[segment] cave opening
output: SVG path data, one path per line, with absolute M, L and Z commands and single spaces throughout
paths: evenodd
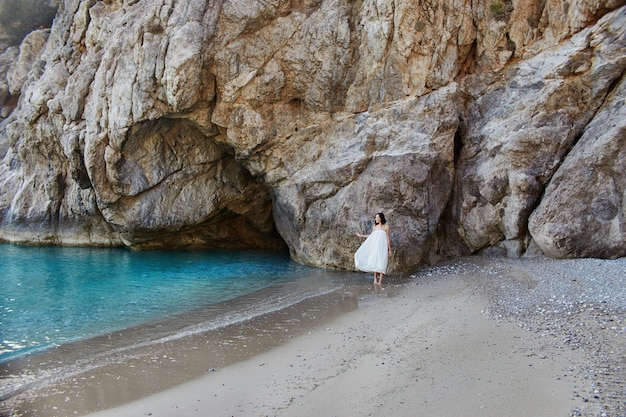
M 122 202 L 116 209 L 126 224 L 124 240 L 137 249 L 246 249 L 287 250 L 287 245 L 275 226 L 272 191 L 262 177 L 253 175 L 243 162 L 237 159 L 233 149 L 218 138 L 207 135 L 207 131 L 186 119 L 174 118 L 163 118 L 156 121 L 147 121 L 131 129 L 114 164 L 107 169 L 107 176 L 113 171 L 124 187 L 117 187 L 123 195 Z

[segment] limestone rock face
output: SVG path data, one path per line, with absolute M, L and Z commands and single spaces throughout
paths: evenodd
M 530 218 L 529 230 L 535 240 L 546 254 L 559 258 L 582 257 L 593 257 L 614 258 L 626 256 L 626 213 L 624 209 L 624 196 L 626 196 L 626 107 L 624 102 L 626 95 L 626 79 L 622 76 L 620 82 L 585 129 L 579 141 L 573 148 L 564 162 L 558 169 L 545 192 L 545 196 Z
M 390 221 L 394 250 L 389 272 L 407 271 L 422 262 L 455 255 L 495 249 L 514 257 L 541 250 L 553 256 L 624 256 L 623 157 L 620 146 L 624 133 L 617 121 L 623 119 L 623 78 L 626 65 L 626 7 L 623 0 L 579 1 L 564 8 L 563 2 L 531 0 L 425 2 L 412 0 L 298 0 L 184 0 L 63 0 L 51 28 L 32 31 L 18 45 L 0 42 L 0 199 L 0 239 L 33 244 L 124 245 L 135 247 L 288 247 L 294 259 L 311 265 L 353 269 L 352 255 L 360 242 L 354 232 L 369 232 L 374 214 L 382 210 Z M 593 170 L 581 162 L 569 162 L 578 154 L 599 161 Z M 566 194 L 579 203 L 562 204 Z M 572 180 L 585 174 L 588 182 Z
M 452 221 L 461 242 L 472 252 L 494 245 L 501 246 L 509 255 L 520 256 L 528 246 L 527 221 L 554 173 L 602 104 L 612 83 L 623 75 L 626 59 L 624 47 L 624 30 L 618 27 L 626 23 L 626 15 L 622 14 L 617 18 L 602 19 L 594 28 L 584 30 L 559 45 L 558 50 L 547 50 L 530 59 L 509 67 L 499 78 L 487 79 L 481 75 L 466 77 L 465 91 L 471 97 L 465 117 L 464 144 L 457 169 L 457 188 L 452 199 Z M 619 141 L 621 132 L 612 132 L 610 142 Z
M 300 133 L 268 151 L 256 153 L 254 159 L 269 159 L 273 168 L 264 175 L 274 194 L 275 217 L 281 234 L 291 249 L 293 258 L 304 263 L 332 267 L 345 267 L 353 262 L 352 255 L 361 241 L 354 236 L 355 232 L 370 233 L 374 214 L 382 211 L 392 214 L 394 227 L 393 240 L 397 247 L 397 256 L 392 259 L 392 267 L 399 269 L 422 257 L 429 241 L 435 232 L 441 215 L 449 198 L 453 183 L 454 135 L 457 130 L 460 110 L 456 86 L 452 85 L 425 97 L 408 99 L 356 115 L 338 116 L 316 129 Z M 402 175 L 396 175 L 399 167 L 404 171 Z M 316 161 L 313 170 L 310 161 Z

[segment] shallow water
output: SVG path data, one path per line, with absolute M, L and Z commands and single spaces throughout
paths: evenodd
M 9 245 L 0 245 L 0 263 L 2 270 L 0 281 L 0 363 L 70 342 L 81 340 L 223 302 L 308 274 L 314 274 L 314 270 L 289 261 L 288 254 L 281 252 L 251 251 L 161 251 L 139 252 L 122 249 L 104 249 L 39 247 L 35 248 Z
M 291 262 L 287 253 L 259 251 L 173 251 L 135 252 L 122 249 L 36 248 L 0 245 L 0 264 L 2 268 L 0 303 L 1 354 L 0 359 L 0 414 L 51 416 L 78 414 L 125 402 L 168 387 L 263 351 L 344 311 L 356 308 L 359 303 L 377 295 L 367 274 L 311 268 Z

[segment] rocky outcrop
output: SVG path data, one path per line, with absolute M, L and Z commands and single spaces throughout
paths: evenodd
M 626 97 L 626 80 L 623 75 L 619 82 L 592 120 L 585 128 L 580 139 L 570 152 L 551 180 L 539 205 L 530 217 L 529 226 L 530 233 L 546 254 L 560 258 L 583 257 L 603 257 L 610 258 L 623 256 L 626 245 L 626 221 L 624 207 L 624 196 L 626 196 L 626 107 L 624 101 Z
M 317 127 L 297 134 L 266 152 L 255 153 L 251 160 L 270 160 L 273 168 L 264 175 L 273 192 L 276 222 L 280 233 L 288 244 L 295 259 L 308 264 L 336 267 L 351 266 L 353 251 L 347 249 L 355 246 L 355 231 L 369 233 L 373 225 L 371 214 L 382 211 L 392 213 L 393 224 L 408 226 L 394 229 L 394 240 L 398 249 L 394 261 L 396 265 L 409 265 L 416 259 L 421 259 L 436 229 L 451 192 L 454 176 L 454 138 L 458 125 L 460 109 L 456 86 L 452 85 L 425 97 L 402 100 L 374 110 L 356 115 L 340 115 Z
M 457 188 L 452 199 L 451 225 L 457 241 L 472 252 L 494 245 L 500 246 L 511 256 L 521 257 L 529 245 L 528 218 L 539 203 L 547 185 L 585 129 L 597 124 L 598 112 L 614 82 L 622 76 L 626 62 L 624 30 L 618 28 L 626 23 L 623 12 L 619 17 L 609 16 L 592 28 L 586 29 L 559 44 L 558 49 L 551 49 L 509 67 L 496 76 L 485 75 L 468 76 L 464 81 L 464 91 L 470 95 L 462 135 L 464 144 L 457 169 Z M 556 207 L 551 205 L 551 209 L 560 212 L 561 221 L 567 224 L 577 224 L 577 212 L 569 212 L 560 205 Z M 618 146 L 623 132 L 613 131 L 607 140 Z M 597 188 L 580 189 L 590 202 Z M 549 253 L 555 254 L 544 239 L 538 240 L 540 248 Z M 621 252 L 612 252 L 612 256 L 620 256 L 626 253 L 623 228 Z M 585 228 L 578 231 L 585 234 L 598 232 Z M 583 172 L 576 171 L 570 173 L 572 180 Z M 613 112 L 610 116 L 619 118 L 619 114 Z
M 367 232 L 374 214 L 383 210 L 390 221 L 395 252 L 390 268 L 397 272 L 443 257 L 495 249 L 514 257 L 541 251 L 556 257 L 587 256 L 616 257 L 625 255 L 623 166 L 621 118 L 624 95 L 621 83 L 626 65 L 626 8 L 623 1 L 565 3 L 553 1 L 430 2 L 371 0 L 356 2 L 341 0 L 266 1 L 64 0 L 51 29 L 32 32 L 19 45 L 6 47 L 0 58 L 0 94 L 5 118 L 0 127 L 0 238 L 14 242 L 86 245 L 126 245 L 134 247 L 289 247 L 293 259 L 316 266 L 352 268 L 352 254 L 359 243 L 353 232 Z M 576 163 L 574 158 L 597 161 L 595 165 Z

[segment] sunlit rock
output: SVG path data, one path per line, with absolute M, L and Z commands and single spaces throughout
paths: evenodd
M 616 87 L 625 70 L 624 1 L 562 3 L 555 1 L 432 2 L 372 0 L 241 1 L 169 0 L 122 1 L 64 0 L 50 28 L 39 29 L 14 41 L 0 35 L 0 229 L 3 240 L 33 244 L 124 245 L 135 247 L 288 247 L 295 260 L 318 266 L 352 268 L 352 253 L 358 245 L 354 231 L 367 232 L 374 213 L 383 210 L 390 221 L 395 252 L 389 270 L 402 271 L 445 256 L 494 250 L 516 257 L 542 250 L 553 256 L 623 256 L 619 217 L 625 206 L 617 184 L 611 198 L 594 178 L 584 187 L 591 210 L 585 216 L 603 218 L 598 227 L 613 238 L 577 246 L 583 225 L 572 215 L 555 222 L 553 213 L 561 168 L 571 170 L 568 160 L 593 133 L 607 142 L 601 147 L 614 150 L 620 129 L 602 134 L 592 127 L 624 116 L 616 110 L 623 91 Z M 618 153 L 597 149 L 617 168 L 603 171 L 607 180 L 620 185 Z M 569 242 L 563 251 L 556 242 Z

